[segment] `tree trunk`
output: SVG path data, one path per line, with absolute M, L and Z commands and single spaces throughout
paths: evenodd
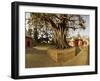
M 63 49 L 67 47 L 69 47 L 69 46 L 66 40 L 66 35 L 67 33 L 66 26 L 65 22 L 66 24 L 65 19 L 61 19 L 60 21 L 62 21 L 56 25 L 52 19 L 50 18 L 45 18 L 51 25 L 54 31 L 53 37 L 54 35 L 53 40 L 57 48 Z
M 59 29 L 55 29 L 54 34 L 54 35 L 53 39 L 55 44 L 57 48 L 63 49 L 69 47 L 69 46 L 66 40 L 66 31 L 64 29 L 64 32 L 61 28 Z

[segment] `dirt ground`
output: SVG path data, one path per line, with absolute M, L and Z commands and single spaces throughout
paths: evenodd
M 77 56 L 73 55 L 75 56 L 70 56 L 71 54 L 75 54 L 75 50 L 72 50 L 76 48 L 72 48 L 61 50 L 63 51 L 63 55 L 62 53 L 61 56 L 62 58 L 56 62 L 48 55 L 47 50 L 49 50 L 49 47 L 45 46 L 40 47 L 42 46 L 38 46 L 36 47 L 26 49 L 26 53 L 25 56 L 26 54 L 25 59 L 25 67 L 28 68 L 43 67 L 52 67 L 56 66 L 54 67 L 59 66 L 73 66 L 84 65 L 88 65 L 89 63 L 89 56 L 88 47 L 80 48 L 81 50 Z M 53 51 L 50 52 L 53 54 Z M 70 52 L 68 51 L 66 50 L 70 50 Z

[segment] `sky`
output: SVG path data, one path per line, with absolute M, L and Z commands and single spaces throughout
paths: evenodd
M 88 36 L 89 38 L 89 33 L 90 23 L 89 19 L 90 21 L 89 15 L 82 15 L 82 18 L 86 21 L 85 24 L 86 29 L 85 30 L 81 29 L 77 29 L 76 31 L 70 30 L 70 35 L 72 36 L 76 36 L 78 33 L 82 36 Z

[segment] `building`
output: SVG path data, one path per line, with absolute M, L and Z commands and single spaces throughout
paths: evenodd
M 71 37 L 68 41 L 69 46 L 73 47 L 76 46 L 80 46 L 84 47 L 89 45 L 89 39 L 84 36 L 85 37 L 81 37 L 80 33 L 79 35 L 78 33 L 76 37 Z
M 75 42 L 74 38 L 69 38 L 68 40 L 67 38 L 69 46 L 74 47 L 75 45 L 74 40 Z
M 32 36 L 31 38 L 30 33 L 29 35 L 26 29 L 25 31 L 25 47 L 27 48 L 31 48 L 32 46 Z

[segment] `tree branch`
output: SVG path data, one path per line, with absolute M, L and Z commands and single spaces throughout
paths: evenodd
M 58 27 L 57 26 L 52 19 L 48 17 L 44 17 L 45 20 L 51 24 L 53 28 L 57 29 Z
M 61 18 L 56 15 L 53 16 L 60 20 Z
M 68 27 L 66 28 L 70 28 L 74 30 L 78 29 L 79 28 L 72 27 Z

